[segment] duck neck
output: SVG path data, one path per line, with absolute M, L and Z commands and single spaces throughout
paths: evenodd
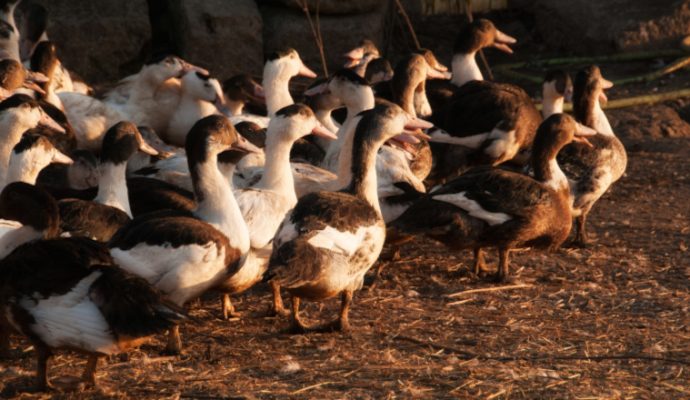
M 22 123 L 20 119 L 11 111 L 0 116 L 0 134 L 3 136 L 0 141 L 0 182 L 5 183 L 7 182 L 8 170 L 12 150 L 19 141 L 26 130 L 31 127 L 26 124 Z
M 233 194 L 231 185 L 218 167 L 217 154 L 212 154 L 202 162 L 196 162 L 189 160 L 197 206 L 194 213 L 197 217 L 211 225 L 227 236 L 232 247 L 240 250 L 242 254 L 248 252 L 250 245 L 248 229 L 236 200 Z
M 245 102 L 240 100 L 231 100 L 226 98 L 226 102 L 225 105 L 228 110 L 232 116 L 238 116 L 242 114 L 244 110 Z
M 26 157 L 24 154 L 17 154 L 12 152 L 9 163 L 9 167 L 7 172 L 6 183 L 8 184 L 14 182 L 24 182 L 33 185 L 35 185 L 37 177 L 42 169 L 48 164 L 46 163 L 42 163 L 32 158 L 29 153 Z
M 332 132 L 337 132 L 339 128 L 338 128 L 333 120 L 332 115 L 332 109 L 318 109 L 314 111 L 317 119 L 327 129 Z
M 289 91 L 289 81 L 291 77 L 286 74 L 279 69 L 265 68 L 262 83 L 264 89 L 267 112 L 269 117 L 273 117 L 278 110 L 294 103 Z
M 114 164 L 110 162 L 104 162 L 99 167 L 100 174 L 98 186 L 98 194 L 94 200 L 95 202 L 117 208 L 123 211 L 131 218 L 132 218 L 128 195 L 128 191 L 126 181 L 126 171 L 127 163 L 125 162 Z
M 267 132 L 266 147 L 266 161 L 264 173 L 262 177 L 255 187 L 259 188 L 274 191 L 292 200 L 296 203 L 297 200 L 295 192 L 294 179 L 292 173 L 290 161 L 290 152 L 293 142 L 289 140 L 282 139 L 278 133 L 272 132 Z
M 550 98 L 544 97 L 542 104 L 542 115 L 544 119 L 545 119 L 554 114 L 563 113 L 564 98 L 559 96 L 558 97 Z
M 592 115 L 593 119 L 591 127 L 599 133 L 608 136 L 615 136 L 611 126 L 608 119 L 601 106 L 598 96 L 594 102 L 593 106 Z
M 351 179 L 351 169 L 353 164 L 352 155 L 355 130 L 360 118 L 354 118 L 353 120 L 345 121 L 341 127 L 341 131 L 338 135 L 339 139 L 341 134 L 344 138 L 341 145 L 340 152 L 338 156 L 337 173 L 339 187 L 345 187 Z
M 538 181 L 555 190 L 556 192 L 565 194 L 566 198 L 569 196 L 569 185 L 568 180 L 558 164 L 556 158 L 556 154 L 552 153 L 545 153 L 537 152 L 532 155 L 532 166 L 534 173 L 534 178 Z
M 451 83 L 459 87 L 472 80 L 483 80 L 483 76 L 476 61 L 476 52 L 460 54 L 454 54 L 452 61 L 452 76 Z
M 357 98 L 346 104 L 347 110 L 347 115 L 345 120 L 338 130 L 336 141 L 329 147 L 326 158 L 338 161 L 330 166 L 332 171 L 343 172 L 343 176 L 339 173 L 339 179 L 342 178 L 345 183 L 349 181 L 350 171 L 352 142 L 356 123 L 351 123 L 360 112 L 373 108 L 375 104 L 373 91 L 369 86 L 360 92 Z
M 374 144 L 360 139 L 353 145 L 351 155 L 352 163 L 350 184 L 346 187 L 345 191 L 354 195 L 357 197 L 366 201 L 381 215 L 378 197 L 377 188 L 376 160 L 378 149 L 382 143 Z

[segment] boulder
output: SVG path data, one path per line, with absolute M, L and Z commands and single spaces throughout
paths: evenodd
M 364 14 L 331 16 L 325 15 L 320 16 L 321 30 L 329 73 L 341 67 L 344 61 L 342 55 L 347 51 L 357 45 L 361 39 L 368 38 L 381 48 L 384 38 L 386 16 L 389 2 L 380 1 L 373 11 Z M 295 48 L 299 53 L 305 64 L 318 73 L 323 73 L 319 52 L 307 19 L 302 11 L 282 6 L 267 5 L 260 8 L 264 23 L 264 52 L 269 53 L 287 47 Z
M 96 83 L 116 80 L 139 70 L 144 59 L 144 55 L 151 36 L 147 4 L 146 0 L 112 1 L 108 0 L 75 1 L 71 0 L 33 0 L 45 7 L 48 12 L 48 37 L 58 45 L 58 53 L 64 65 L 81 76 L 89 83 Z
M 318 5 L 320 15 L 331 15 L 354 14 L 366 13 L 374 10 L 383 2 L 380 0 L 350 0 L 346 1 L 338 0 L 306 0 L 308 8 L 313 12 L 315 12 Z M 302 5 L 303 1 L 299 0 L 299 5 L 297 0 L 279 0 L 277 1 L 288 7 L 295 9 L 302 10 Z
M 580 0 L 517 0 L 512 5 L 518 7 L 523 7 L 535 15 L 537 28 L 546 43 L 557 50 L 575 51 L 580 53 L 605 52 L 613 50 L 631 51 L 657 49 L 661 47 L 677 47 L 684 36 L 690 33 L 690 0 L 614 0 L 602 1 Z
M 183 58 L 190 62 L 209 69 L 214 76 L 224 79 L 236 74 L 245 73 L 261 76 L 263 64 L 262 21 L 258 8 L 253 0 L 169 0 L 171 18 L 176 39 L 176 46 Z

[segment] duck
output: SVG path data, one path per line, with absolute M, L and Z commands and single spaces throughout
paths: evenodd
M 191 212 L 169 212 L 161 211 L 137 217 L 117 231 L 108 244 L 112 257 L 122 268 L 145 279 L 159 290 L 176 305 L 181 306 L 218 285 L 236 272 L 250 248 L 250 238 L 248 229 L 230 185 L 218 167 L 217 158 L 218 154 L 231 148 L 248 151 L 256 151 L 249 143 L 240 139 L 234 128 L 224 116 L 212 115 L 198 120 L 187 135 L 185 148 L 194 185 L 196 208 Z M 182 348 L 178 325 L 169 331 L 167 352 L 178 355 Z
M 47 371 L 49 358 L 58 349 L 76 350 L 89 356 L 82 378 L 87 384 L 96 386 L 95 374 L 99 359 L 108 355 L 120 353 L 144 343 L 149 336 L 159 333 L 186 319 L 184 312 L 166 300 L 144 280 L 125 272 L 114 264 L 105 245 L 83 238 L 57 238 L 59 220 L 56 202 L 44 190 L 22 182 L 16 182 L 6 186 L 0 195 L 0 218 L 18 221 L 25 227 L 41 233 L 39 238 L 22 244 L 0 260 L 0 351 L 9 353 L 9 334 L 14 331 L 27 337 L 33 346 L 36 357 L 36 390 L 44 391 L 50 388 Z
M 47 10 L 39 3 L 23 1 L 15 13 L 18 18 L 20 39 L 19 48 L 21 61 L 28 67 L 32 56 L 39 44 L 45 41 L 49 41 L 47 32 L 48 18 Z M 66 67 L 58 60 L 54 78 L 55 92 L 74 92 L 89 95 L 93 93 L 93 88 L 89 85 L 73 71 L 68 71 Z
M 46 125 L 56 130 L 65 130 L 45 113 L 44 113 L 37 102 L 26 95 L 22 94 L 15 94 L 0 103 L 0 131 L 4 135 L 0 141 L 0 182 L 6 182 L 10 157 L 14 146 L 20 141 L 24 132 L 41 124 Z
M 5 99 L 14 94 L 25 94 L 30 95 L 43 90 L 32 80 L 35 77 L 32 77 L 22 64 L 15 60 L 9 59 L 0 60 L 0 101 Z
M 279 288 L 286 289 L 292 298 L 291 317 L 291 329 L 295 332 L 307 332 L 310 328 L 302 322 L 299 313 L 301 299 L 321 301 L 341 294 L 341 310 L 338 319 L 324 329 L 350 330 L 348 315 L 354 292 L 362 287 L 364 275 L 377 259 L 385 241 L 385 224 L 382 217 L 377 194 L 376 155 L 379 148 L 388 140 L 401 133 L 411 117 L 398 106 L 390 103 L 377 104 L 372 110 L 363 112 L 355 132 L 351 154 L 352 160 L 351 179 L 346 188 L 337 192 L 324 191 L 309 194 L 299 199 L 294 209 L 287 214 L 273 240 L 273 248 L 265 278 L 272 286 L 274 293 L 280 293 Z M 274 300 L 274 310 L 282 311 L 282 301 L 278 295 Z
M 375 85 L 381 82 L 390 81 L 394 75 L 394 71 L 390 62 L 390 61 L 384 58 L 380 57 L 370 61 L 367 65 L 364 77 L 371 85 Z
M 428 135 L 446 143 L 432 146 L 435 164 L 430 182 L 441 182 L 448 179 L 475 165 L 497 165 L 513 159 L 531 146 L 537 128 L 543 119 L 527 92 L 517 86 L 509 84 L 483 81 L 475 59 L 476 50 L 489 45 L 511 52 L 507 44 L 514 43 L 514 39 L 502 33 L 488 20 L 476 20 L 468 29 L 464 29 L 458 36 L 454 50 L 452 86 L 455 86 L 451 98 L 441 110 L 435 111 L 432 120 L 440 128 L 430 131 Z
M 21 0 L 7 0 L 2 3 L 0 10 L 0 59 L 11 59 L 16 61 L 20 61 L 19 46 L 19 32 L 17 28 L 14 16 L 14 11 Z
M 57 49 L 53 43 L 49 41 L 43 41 L 37 45 L 30 59 L 30 66 L 31 70 L 44 74 L 47 78 L 47 82 L 43 83 L 42 88 L 41 98 L 55 107 L 64 112 L 64 107 L 56 93 L 55 88 L 55 81 L 54 77 L 58 68 L 59 64 L 57 56 Z
M 152 58 L 131 80 L 125 99 L 106 96 L 103 101 L 83 94 L 71 92 L 61 92 L 57 94 L 63 104 L 68 119 L 74 127 L 79 149 L 86 149 L 96 153 L 100 151 L 104 134 L 115 123 L 125 120 L 150 127 L 162 135 L 166 128 L 173 112 L 179 101 L 179 82 L 170 82 L 164 85 L 171 78 L 180 77 L 189 70 L 207 71 L 194 66 L 175 56 L 166 55 L 161 57 Z
M 122 121 L 110 128 L 104 137 L 102 150 L 100 156 L 98 191 L 93 201 L 78 199 L 63 199 L 58 202 L 61 222 L 60 227 L 63 232 L 67 232 L 72 236 L 85 236 L 101 242 L 106 242 L 114 235 L 116 231 L 130 221 L 132 217 L 128 196 L 126 180 L 126 165 L 130 157 L 139 150 L 150 155 L 156 155 L 157 151 L 150 146 L 142 137 L 136 126 L 132 122 Z
M 575 118 L 584 125 L 594 129 L 598 133 L 589 140 L 594 147 L 586 146 L 575 143 L 565 147 L 559 155 L 558 160 L 570 182 L 572 215 L 576 220 L 574 246 L 586 247 L 589 242 L 586 230 L 587 217 L 593 206 L 625 172 L 627 165 L 627 154 L 624 146 L 615 134 L 601 106 L 601 102 L 607 100 L 604 90 L 614 85 L 602 76 L 599 67 L 593 65 L 585 68 L 577 73 L 573 86 L 573 109 Z
M 223 315 L 225 319 L 231 316 L 238 316 L 230 300 L 229 295 L 243 292 L 261 280 L 267 267 L 270 254 L 270 244 L 283 218 L 298 203 L 289 159 L 291 145 L 300 138 L 310 134 L 318 135 L 335 140 L 335 135 L 320 125 L 313 112 L 308 106 L 298 103 L 282 108 L 270 121 L 266 137 L 266 146 L 267 162 L 261 179 L 252 187 L 235 191 L 236 199 L 249 230 L 251 251 L 264 256 L 247 258 L 236 274 L 225 281 L 221 287 L 224 293 L 223 302 Z
M 14 147 L 10 156 L 6 180 L 5 184 L 16 182 L 24 182 L 35 185 L 40 171 L 53 162 L 68 165 L 72 164 L 73 160 L 68 156 L 56 149 L 49 140 L 40 135 L 25 133 L 20 140 Z
M 542 117 L 546 118 L 553 114 L 559 113 L 563 113 L 564 102 L 572 102 L 573 86 L 572 81 L 569 74 L 562 70 L 549 70 L 545 75 L 542 86 Z
M 225 107 L 231 116 L 242 115 L 245 111 L 245 106 L 247 103 L 260 104 L 265 104 L 265 93 L 263 87 L 250 76 L 246 74 L 239 74 L 223 81 L 222 86 L 225 102 Z
M 442 243 L 450 249 L 463 249 L 470 248 L 474 250 L 474 274 L 479 275 L 484 269 L 483 248 L 494 247 L 498 249 L 499 259 L 498 269 L 494 277 L 498 281 L 509 280 L 509 252 L 513 249 L 522 247 L 545 248 L 555 249 L 564 242 L 571 228 L 569 201 L 570 193 L 568 181 L 556 160 L 557 153 L 570 142 L 576 141 L 588 144 L 587 139 L 594 135 L 595 131 L 576 122 L 574 118 L 566 114 L 554 114 L 545 120 L 539 127 L 532 150 L 531 161 L 534 177 L 496 167 L 484 166 L 477 167 L 437 188 L 413 204 L 397 219 L 389 225 L 388 235 L 392 243 L 401 243 L 412 234 L 421 233 Z
M 376 58 L 380 56 L 380 52 L 378 48 L 375 43 L 371 40 L 365 38 L 360 41 L 357 46 L 353 48 L 343 55 L 347 62 L 342 66 L 345 68 L 351 68 L 359 65 L 366 55 L 370 55 Z
M 215 113 L 219 113 L 219 109 L 223 108 L 225 103 L 224 94 L 218 81 L 207 74 L 202 73 L 198 71 L 190 71 L 183 76 L 181 82 L 181 96 L 175 112 L 172 116 L 163 139 L 168 143 L 177 146 L 184 146 L 186 135 L 195 122 L 202 118 Z
M 89 198 L 95 197 L 99 178 L 98 163 L 98 159 L 94 154 L 87 150 L 76 150 L 70 153 L 70 158 L 74 161 L 70 164 L 50 164 L 41 170 L 36 180 L 35 184 L 48 192 L 57 200 L 68 197 Z M 82 193 L 88 191 L 93 191 L 93 193 L 80 196 L 70 195 L 73 193 Z
M 234 124 L 247 120 L 256 123 L 262 127 L 266 127 L 270 118 L 280 109 L 294 103 L 294 101 L 289 90 L 289 81 L 294 77 L 298 75 L 313 79 L 317 77 L 316 73 L 311 70 L 304 64 L 296 50 L 292 48 L 287 48 L 270 53 L 267 57 L 263 72 L 262 84 L 265 100 L 267 113 L 267 117 L 246 114 L 240 115 L 234 115 L 226 114 Z

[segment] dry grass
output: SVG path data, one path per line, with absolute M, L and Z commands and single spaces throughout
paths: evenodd
M 387 261 L 375 290 L 358 292 L 352 312 L 353 334 L 289 335 L 282 332 L 287 326 L 285 319 L 263 317 L 269 303 L 266 288 L 258 288 L 238 299 L 237 306 L 248 315 L 240 320 L 220 321 L 219 300 L 213 295 L 192 306 L 192 314 L 202 322 L 182 327 L 185 353 L 180 357 L 159 356 L 164 343 L 160 337 L 138 351 L 103 362 L 99 372 L 100 389 L 74 393 L 52 392 L 46 397 L 79 398 L 326 398 L 602 398 L 681 398 L 690 396 L 690 306 L 688 249 L 690 225 L 686 200 L 690 197 L 690 172 L 686 162 L 690 147 L 690 139 L 667 140 L 639 144 L 630 155 L 629 173 L 596 207 L 590 222 L 597 243 L 587 249 L 562 249 L 555 253 L 519 252 L 512 256 L 520 287 L 494 289 L 498 286 L 469 276 L 470 253 L 449 254 L 444 248 L 423 239 L 408 244 L 397 261 Z M 0 397 L 39 398 L 43 396 L 20 392 L 33 375 L 34 355 L 26 341 L 15 338 L 14 342 L 23 352 L 19 359 L 0 364 Z M 86 360 L 73 354 L 61 353 L 50 364 L 51 377 L 78 374 Z M 312 321 L 334 318 L 338 306 L 335 300 L 324 305 L 308 304 L 305 313 Z

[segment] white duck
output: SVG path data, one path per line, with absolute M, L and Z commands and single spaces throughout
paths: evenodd
M 270 121 L 266 137 L 266 150 L 267 160 L 264 173 L 260 181 L 251 188 L 241 189 L 235 192 L 236 198 L 249 230 L 251 247 L 254 252 L 263 256 L 250 256 L 235 274 L 221 286 L 226 293 L 223 302 L 223 312 L 225 319 L 235 311 L 227 295 L 243 292 L 261 279 L 268 265 L 268 256 L 270 256 L 270 242 L 273 238 L 281 221 L 297 202 L 293 178 L 290 167 L 290 150 L 295 141 L 311 133 L 326 138 L 335 139 L 335 135 L 322 127 L 309 107 L 301 104 L 293 104 L 279 110 Z

